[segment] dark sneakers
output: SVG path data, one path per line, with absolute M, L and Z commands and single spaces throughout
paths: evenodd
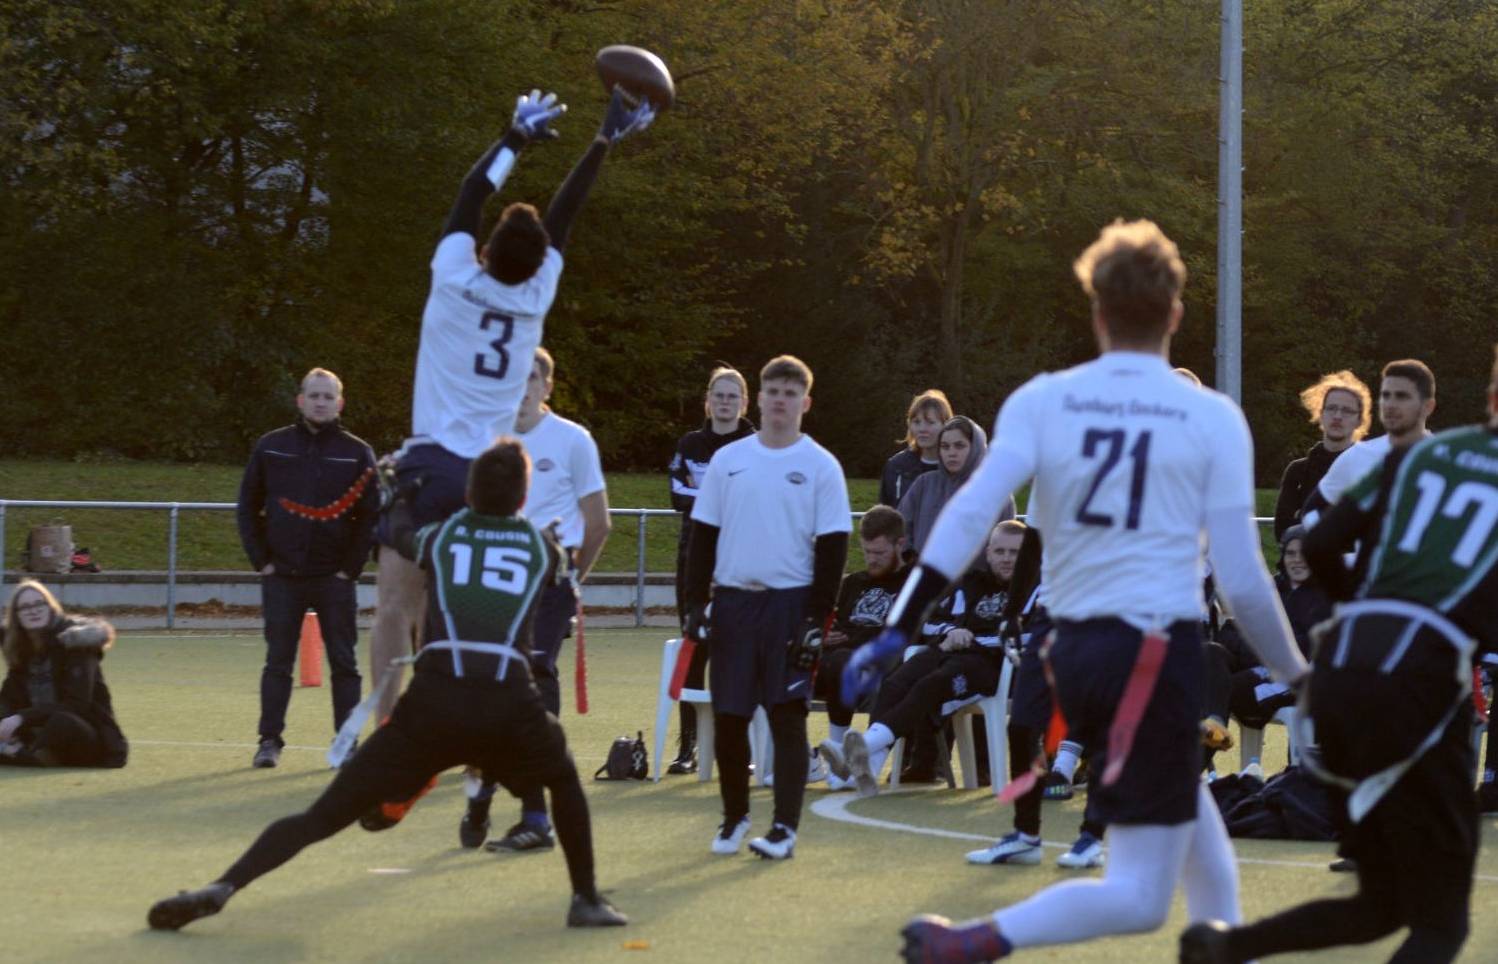
M 195 920 L 216 914 L 223 908 L 234 891 L 233 885 L 223 882 L 217 882 L 201 889 L 179 892 L 176 896 L 162 900 L 153 905 L 148 914 L 149 927 L 158 930 L 177 930 Z
M 622 926 L 628 924 L 628 918 L 620 912 L 601 896 L 595 895 L 590 898 L 580 894 L 573 894 L 567 918 L 567 927 L 599 927 Z
M 277 766 L 282 750 L 281 745 L 273 738 L 261 738 L 251 764 L 255 768 L 273 768 Z
M 666 772 L 671 775 L 684 775 L 696 773 L 698 769 L 698 763 L 695 749 L 684 752 L 669 764 Z
M 1229 927 L 1218 920 L 1192 924 L 1181 934 L 1179 964 L 1236 964 L 1235 959 L 1229 955 L 1228 946 Z
M 520 852 L 552 849 L 555 845 L 555 839 L 551 828 L 540 828 L 521 822 L 510 828 L 503 838 L 485 844 L 485 849 L 491 852 L 505 851 Z
M 1051 770 L 1047 774 L 1043 786 L 1043 800 L 1062 801 L 1073 799 L 1074 794 L 1073 784 L 1065 775 L 1055 770 Z
M 1008 955 L 1011 948 L 999 933 L 991 919 L 983 919 L 957 924 L 946 918 L 934 915 L 922 914 L 911 920 L 900 932 L 904 942 L 901 958 L 910 964 L 965 964 L 994 961 Z
M 479 802 L 470 799 L 465 813 L 459 824 L 459 836 L 461 846 L 466 849 L 476 849 L 484 843 L 491 825 L 489 817 L 489 800 Z

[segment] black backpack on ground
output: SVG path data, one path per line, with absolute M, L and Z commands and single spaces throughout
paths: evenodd
M 637 731 L 636 738 L 621 736 L 612 743 L 605 762 L 595 773 L 595 779 L 614 780 L 646 780 L 649 773 L 648 757 L 642 731 Z

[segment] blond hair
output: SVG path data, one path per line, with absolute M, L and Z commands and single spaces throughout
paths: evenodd
M 1342 390 L 1357 397 L 1359 407 L 1359 421 L 1352 433 L 1353 441 L 1361 440 L 1370 429 L 1372 417 L 1372 399 L 1369 387 L 1351 371 L 1345 369 L 1323 375 L 1317 382 L 1301 391 L 1299 395 L 1300 403 L 1308 413 L 1310 422 L 1319 423 L 1328 393 L 1333 390 Z
M 1113 338 L 1129 344 L 1158 340 L 1166 334 L 1173 309 L 1178 302 L 1188 274 L 1177 247 L 1154 222 L 1146 220 L 1125 221 L 1119 219 L 1102 229 L 1097 240 L 1078 257 L 1073 266 L 1074 273 Z
M 339 397 L 343 396 L 343 384 L 340 378 L 332 371 L 321 367 L 314 367 L 305 374 L 300 382 L 299 389 L 302 393 L 305 393 L 307 382 L 315 377 L 321 377 L 329 379 L 334 385 Z
M 909 424 L 922 412 L 928 411 L 936 414 L 938 422 L 944 424 L 952 418 L 953 412 L 950 402 L 942 390 L 932 388 L 913 397 L 908 407 L 906 416 L 907 432 L 902 442 L 913 452 L 918 448 L 914 432 L 909 428 Z
M 726 378 L 734 382 L 741 392 L 741 402 L 740 413 L 741 417 L 748 409 L 748 389 L 747 380 L 737 369 L 727 365 L 718 365 L 710 374 L 704 396 L 704 411 L 710 418 L 711 414 L 711 407 L 708 397 L 711 393 L 714 385 L 719 381 Z

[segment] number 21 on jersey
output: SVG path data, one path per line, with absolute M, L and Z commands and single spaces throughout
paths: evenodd
M 1119 522 L 1112 514 L 1095 511 L 1092 506 L 1093 501 L 1104 482 L 1126 456 L 1129 462 L 1129 494 L 1126 515 L 1121 524 L 1128 530 L 1137 530 L 1140 522 L 1151 439 L 1151 431 L 1141 431 L 1130 444 L 1127 430 L 1090 428 L 1084 433 L 1081 455 L 1084 459 L 1098 462 L 1091 484 L 1076 513 L 1076 521 L 1084 525 L 1106 527 L 1116 526 Z

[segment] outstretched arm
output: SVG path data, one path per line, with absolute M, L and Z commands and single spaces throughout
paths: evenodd
M 523 94 L 518 98 L 510 129 L 481 156 L 464 179 L 443 231 L 443 237 L 453 233 L 466 233 L 477 238 L 481 219 L 482 205 L 489 195 L 499 190 L 507 178 L 519 154 L 526 144 L 533 140 L 554 138 L 557 133 L 549 128 L 549 122 L 565 112 L 567 105 L 558 103 L 555 93 L 542 94 L 534 89 L 529 95 Z
M 645 128 L 654 120 L 655 112 L 647 99 L 632 107 L 622 89 L 615 87 L 602 126 L 587 150 L 575 165 L 551 201 L 543 220 L 552 247 L 563 251 L 572 225 L 588 195 L 611 145 L 629 135 Z

